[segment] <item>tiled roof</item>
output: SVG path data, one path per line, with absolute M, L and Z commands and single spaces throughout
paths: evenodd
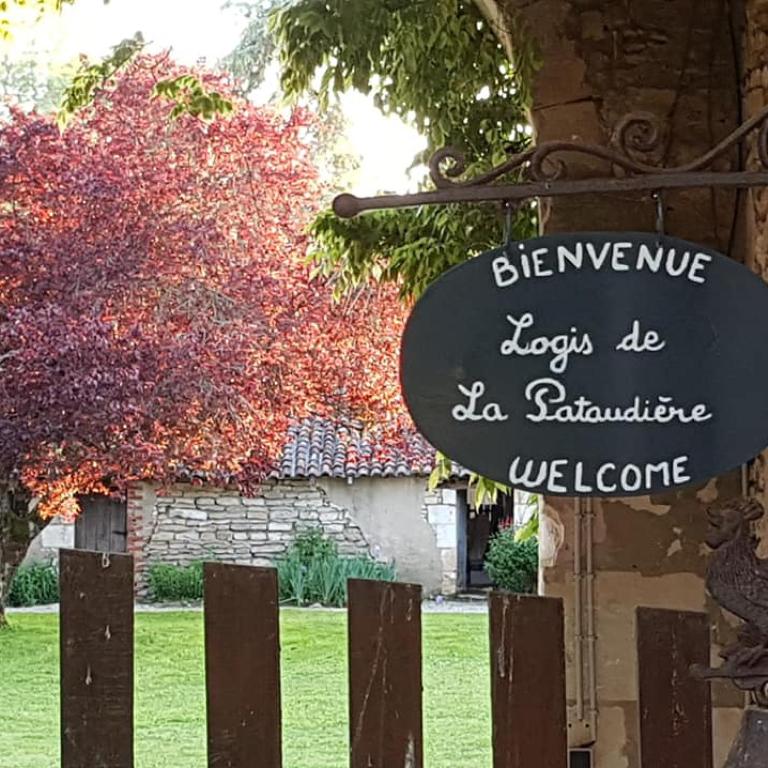
M 373 436 L 355 425 L 335 423 L 319 418 L 310 418 L 290 428 L 277 477 L 285 479 L 319 477 L 347 478 L 428 476 L 434 467 L 435 450 L 422 436 L 414 432 L 404 436 L 399 447 L 395 448 L 378 444 Z

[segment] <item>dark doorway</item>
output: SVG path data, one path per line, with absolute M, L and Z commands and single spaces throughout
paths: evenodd
M 75 548 L 104 552 L 121 553 L 126 552 L 127 536 L 127 509 L 125 501 L 115 499 L 101 495 L 79 497 L 81 510 L 75 522 Z
M 514 525 L 514 497 L 502 494 L 498 498 L 497 503 L 477 509 L 472 509 L 466 504 L 458 506 L 460 511 L 463 506 L 466 529 L 466 551 L 463 559 L 465 572 L 464 589 L 479 589 L 492 587 L 492 583 L 484 569 L 484 562 L 491 537 L 503 527 L 509 525 Z

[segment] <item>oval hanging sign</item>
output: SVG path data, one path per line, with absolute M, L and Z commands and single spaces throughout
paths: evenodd
M 406 403 L 418 428 L 435 447 L 466 468 L 513 487 L 552 494 L 617 496 L 644 494 L 708 479 L 756 456 L 768 443 L 768 287 L 745 267 L 718 253 L 682 240 L 645 233 L 571 233 L 534 239 L 487 252 L 447 272 L 428 288 L 411 313 L 404 334 L 401 352 L 401 382 Z

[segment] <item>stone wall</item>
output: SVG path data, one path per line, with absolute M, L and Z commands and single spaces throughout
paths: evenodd
M 729 621 L 707 595 L 704 583 L 708 552 L 703 542 L 703 506 L 719 497 L 739 494 L 739 473 L 733 473 L 698 488 L 655 496 L 651 506 L 645 498 L 583 500 L 582 515 L 576 514 L 574 499 L 555 505 L 547 503 L 543 511 L 541 534 L 543 594 L 564 599 L 566 613 L 565 617 L 570 738 L 572 745 L 590 744 L 596 735 L 595 763 L 613 768 L 638 768 L 638 703 L 635 610 L 637 606 L 706 612 L 710 614 L 713 640 L 712 661 L 718 664 L 717 652 L 734 637 Z M 712 685 L 714 763 L 721 766 L 739 723 L 744 696 L 731 685 L 717 681 Z M 576 715 L 577 685 L 576 664 L 581 646 L 584 711 L 581 719 Z M 595 713 L 590 713 L 590 643 L 594 644 Z M 593 574 L 587 572 L 588 529 L 585 518 L 591 517 Z M 594 589 L 594 630 L 590 638 L 588 591 Z M 580 567 L 576 567 L 576 541 L 580 541 Z M 576 629 L 579 611 L 581 615 L 581 630 Z
M 266 567 L 284 553 L 299 529 L 319 526 L 324 533 L 336 541 L 343 555 L 370 554 L 380 560 L 394 560 L 401 580 L 422 583 L 426 594 L 455 592 L 456 556 L 455 491 L 444 490 L 425 495 L 424 478 L 364 478 L 350 484 L 343 480 L 311 481 L 304 480 L 282 481 L 264 486 L 257 497 L 242 497 L 235 491 L 180 484 L 166 489 L 157 489 L 149 485 L 137 486 L 130 491 L 128 506 L 129 528 L 129 550 L 136 559 L 138 593 L 146 594 L 146 567 L 154 563 L 186 564 L 203 559 Z
M 145 488 L 144 493 L 153 493 L 152 520 L 143 521 L 144 541 L 141 554 L 145 563 L 188 564 L 196 560 L 207 559 L 246 565 L 270 565 L 277 556 L 284 553 L 297 532 L 303 528 L 318 527 L 338 544 L 340 552 L 347 554 L 368 554 L 370 547 L 359 527 L 345 510 L 329 503 L 321 489 L 305 481 L 284 481 L 264 488 L 259 496 L 252 498 L 240 496 L 236 490 L 224 490 L 187 485 L 179 485 L 155 491 Z
M 319 482 L 331 502 L 349 510 L 353 518 L 360 526 L 371 545 L 375 556 L 395 561 L 399 580 L 421 584 L 425 595 L 452 594 L 456 591 L 456 493 L 449 490 L 427 491 L 425 477 L 400 478 L 360 478 L 351 483 L 340 479 L 324 479 Z

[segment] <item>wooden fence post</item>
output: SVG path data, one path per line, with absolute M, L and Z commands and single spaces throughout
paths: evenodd
M 133 560 L 131 556 L 68 550 L 60 552 L 61 768 L 133 768 L 133 625 L 134 595 Z
M 493 764 L 494 768 L 566 768 L 568 759 L 565 681 L 563 604 L 561 600 L 494 591 L 489 597 L 490 628 Z
M 208 764 L 210 768 L 281 768 L 281 726 L 278 592 L 276 570 L 272 569 L 214 563 L 206 563 L 204 568 L 205 629 L 208 741 Z
M 708 683 L 695 679 L 690 673 L 690 666 L 695 663 L 710 666 L 710 633 L 708 616 L 702 613 L 645 608 L 637 608 L 637 639 L 641 768 L 712 768 L 712 735 L 710 693 Z
M 348 614 L 350 729 L 350 768 L 423 768 L 422 712 L 421 587 L 414 585 L 362 580 L 348 580 L 349 605 Z

